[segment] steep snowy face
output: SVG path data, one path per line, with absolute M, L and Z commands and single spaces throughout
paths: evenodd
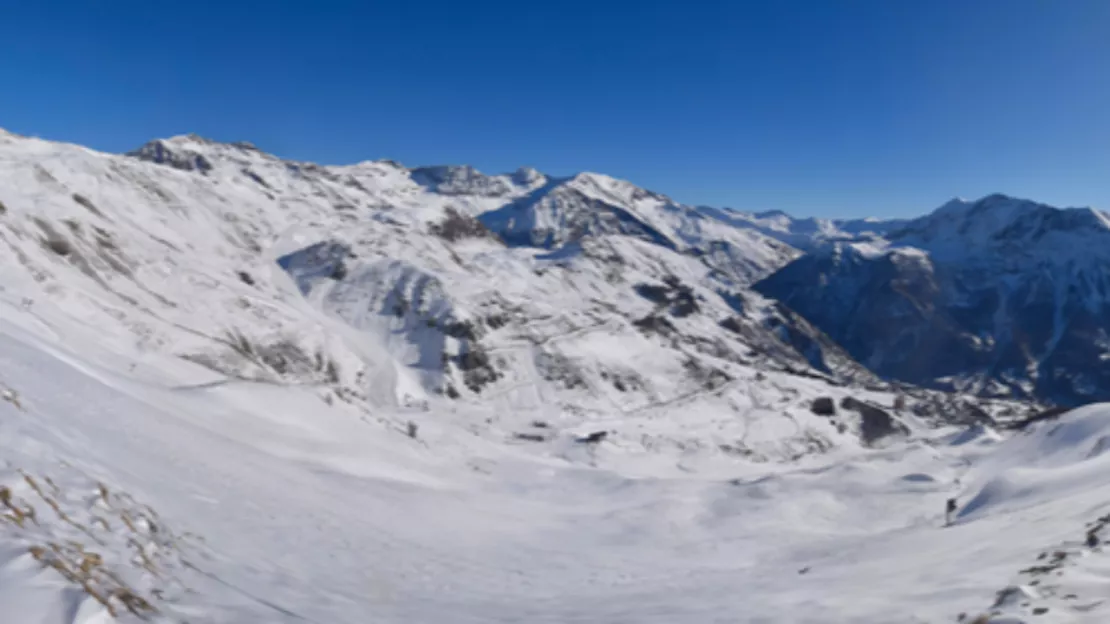
M 986 255 L 986 250 L 1003 254 L 1012 262 L 1058 263 L 1067 259 L 1089 260 L 1108 257 L 1103 243 L 1110 234 L 1110 215 L 1091 208 L 1058 208 L 1026 200 L 995 194 L 973 202 L 952 200 L 931 214 L 909 222 L 902 227 L 887 233 L 887 238 L 893 242 L 925 248 L 935 255 L 945 255 L 955 260 L 965 256 L 981 261 Z
M 782 301 L 834 338 L 854 357 L 884 377 L 944 388 L 958 388 L 985 394 L 1030 397 L 1068 404 L 1110 399 L 1110 217 L 1091 209 L 1062 209 L 994 194 L 976 202 L 952 201 L 928 216 L 911 221 L 876 244 L 842 244 L 806 255 L 755 286 L 759 292 Z
M 468 195 L 501 198 L 511 198 L 541 186 L 546 182 L 546 177 L 536 170 L 523 168 L 510 175 L 486 176 L 470 166 L 439 166 L 415 168 L 411 170 L 412 179 L 419 184 L 436 193 L 449 196 L 464 196 Z
M 619 234 L 633 236 L 673 249 L 677 248 L 676 243 L 657 229 L 640 219 L 621 202 L 606 201 L 575 184 L 573 179 L 568 182 L 556 183 L 501 209 L 482 215 L 481 221 L 511 245 L 533 246 L 551 249 L 575 242 L 585 237 L 609 234 Z
M 305 194 L 330 201 L 337 210 L 354 211 L 359 202 L 378 208 L 401 208 L 433 221 L 447 208 L 475 218 L 510 245 L 553 249 L 591 237 L 615 234 L 635 237 L 681 253 L 710 254 L 714 270 L 745 285 L 765 276 L 798 255 L 797 250 L 752 228 L 741 228 L 717 219 L 707 218 L 698 210 L 624 181 L 598 174 L 585 173 L 567 178 L 554 178 L 527 167 L 502 175 L 486 175 L 469 166 L 441 166 L 407 169 L 391 161 L 368 162 L 346 167 L 330 167 L 286 161 L 262 152 L 248 143 L 224 144 L 189 135 L 154 141 L 131 153 L 134 157 L 189 172 L 257 185 L 271 200 L 301 203 Z
M 744 286 L 768 274 L 798 255 L 798 250 L 753 230 L 738 228 L 721 221 L 705 217 L 699 209 L 677 203 L 665 196 L 642 189 L 627 182 L 596 174 L 580 174 L 566 180 L 546 179 L 546 184 L 500 209 L 483 214 L 480 219 L 491 230 L 498 234 L 510 245 L 554 249 L 588 237 L 615 234 L 630 236 L 678 252 L 709 256 L 713 268 Z

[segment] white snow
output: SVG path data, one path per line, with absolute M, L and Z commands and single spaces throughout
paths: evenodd
M 1047 622 L 1107 620 L 1099 595 L 1109 568 L 1101 550 L 1081 544 L 1086 524 L 1103 514 L 1110 406 L 1094 406 L 1016 434 L 942 427 L 895 408 L 895 393 L 835 384 L 800 365 L 796 375 L 745 353 L 745 341 L 721 330 L 718 320 L 737 313 L 718 293 L 796 254 L 757 233 L 690 216 L 690 209 L 603 176 L 583 175 L 561 187 L 622 209 L 680 245 L 727 244 L 710 262 L 751 261 L 723 279 L 692 255 L 610 231 L 549 251 L 504 246 L 481 236 L 448 243 L 428 233 L 448 205 L 469 216 L 500 209 L 551 183 L 533 170 L 488 178 L 466 168 L 425 170 L 426 179 L 389 161 L 328 168 L 284 162 L 244 145 L 219 145 L 191 136 L 164 141 L 182 164 L 201 154 L 212 168 L 204 173 L 4 134 L 0 146 L 0 454 L 0 519 L 0 621 L 22 624 L 127 621 L 192 622 L 941 622 L 989 611 L 1001 589 L 1000 613 Z M 858 414 L 816 416 L 812 400 L 862 399 L 890 410 L 910 431 L 869 447 L 860 443 Z M 675 335 L 641 331 L 634 323 L 659 308 L 633 288 L 674 278 L 690 292 L 702 312 L 671 318 Z M 479 346 L 499 377 L 474 381 L 458 362 Z M 1067 551 L 1051 578 L 1022 573 L 1043 551 Z M 745 295 L 748 320 L 771 319 L 768 302 Z M 944 528 L 944 502 L 955 495 L 962 504 L 954 525 Z M 302 251 L 320 241 L 341 244 L 319 255 Z M 582 437 L 608 432 L 593 445 Z M 458 399 L 440 394 L 451 383 Z
M 748 229 L 759 232 L 805 251 L 811 251 L 829 242 L 877 239 L 902 227 L 909 221 L 902 219 L 880 219 L 872 217 L 853 219 L 796 218 L 780 211 L 750 212 L 701 206 L 697 210 L 703 215 L 738 228 Z
M 1110 237 L 1110 216 L 1093 208 L 1057 208 L 1031 201 L 995 194 L 972 202 L 958 199 L 951 200 L 930 214 L 907 222 L 901 230 L 892 233 L 897 244 L 917 246 L 949 261 L 966 260 L 986 255 L 1017 256 L 1018 260 L 1009 260 L 1013 265 L 1044 264 L 1046 260 L 1059 265 L 1069 262 L 1087 263 L 1093 260 L 1106 261 L 1105 241 Z
M 18 392 L 21 407 L 0 403 L 4 482 L 19 499 L 35 504 L 40 524 L 0 528 L 0 596 L 10 622 L 100 621 L 105 608 L 28 558 L 28 547 L 74 538 L 148 598 L 162 621 L 462 622 L 566 621 L 936 622 L 984 609 L 1038 554 L 1081 539 L 1085 522 L 1105 512 L 1105 441 L 1110 435 L 1110 407 L 1092 407 L 1008 440 L 982 432 L 969 436 L 937 432 L 878 451 L 847 450 L 792 464 L 754 464 L 701 445 L 636 450 L 619 441 L 587 449 L 557 430 L 550 444 L 513 444 L 467 433 L 465 415 L 447 411 L 422 415 L 420 440 L 321 401 L 311 389 L 240 383 L 184 388 L 138 382 L 47 345 L 5 320 L 0 345 L 0 379 Z M 1052 606 L 1044 621 L 1103 621 L 1099 607 L 1083 615 L 1069 608 L 1097 600 L 1102 551 L 1074 548 L 1077 564 L 1007 610 L 1026 613 L 1036 606 Z M 159 555 L 157 577 L 139 567 L 126 529 L 99 499 L 99 484 L 150 505 L 161 528 L 138 542 Z M 19 470 L 56 484 L 62 509 L 90 535 L 63 523 L 22 484 Z M 698 414 L 645 416 L 645 434 L 679 443 Z M 943 500 L 959 494 L 965 503 L 955 526 L 943 528 Z M 612 417 L 609 427 L 634 427 L 639 416 Z M 109 530 L 90 523 L 97 514 L 109 520 Z M 773 418 L 770 409 L 747 426 Z

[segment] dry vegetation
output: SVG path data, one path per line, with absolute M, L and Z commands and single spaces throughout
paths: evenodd
M 150 507 L 138 504 L 127 494 L 111 492 L 105 484 L 97 484 L 95 492 L 65 492 L 49 477 L 37 478 L 20 470 L 22 497 L 13 492 L 15 486 L 0 486 L 0 528 L 6 526 L 26 548 L 28 553 L 44 567 L 52 569 L 101 605 L 114 617 L 126 611 L 143 618 L 158 612 L 155 602 L 162 598 L 162 591 L 155 587 L 144 593 L 124 578 L 138 572 L 154 579 L 167 579 L 167 565 L 180 567 L 179 538 L 162 525 L 157 515 Z
M 450 242 L 455 242 L 467 238 L 494 238 L 493 234 L 480 222 L 474 218 L 460 213 L 452 207 L 446 207 L 443 220 L 430 226 L 431 233 Z

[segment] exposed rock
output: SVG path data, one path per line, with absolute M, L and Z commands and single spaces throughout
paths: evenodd
M 468 238 L 494 238 L 492 234 L 481 222 L 474 218 L 460 213 L 452 207 L 446 207 L 445 216 L 440 222 L 431 224 L 429 230 L 435 235 L 450 242 L 454 242 Z
M 557 352 L 539 351 L 535 357 L 535 365 L 537 370 L 545 380 L 557 383 L 567 389 L 584 388 L 588 386 L 581 372 L 572 360 Z
M 665 276 L 663 285 L 641 283 L 634 286 L 636 293 L 657 305 L 656 313 L 666 309 L 671 316 L 682 318 L 698 312 L 700 308 L 692 288 L 683 284 L 676 276 Z
M 633 321 L 634 325 L 646 334 L 670 335 L 676 331 L 675 327 L 670 321 L 663 317 L 653 315 L 649 315 L 640 319 Z
M 665 305 L 670 301 L 670 290 L 667 286 L 648 284 L 636 284 L 634 289 L 638 295 L 660 306 Z
M 814 399 L 811 405 L 811 411 L 815 414 L 825 416 L 832 416 L 836 414 L 836 408 L 834 400 L 830 397 L 819 397 Z
M 691 378 L 698 383 L 701 388 L 707 390 L 714 390 L 719 388 L 732 381 L 732 377 L 722 370 L 718 368 L 707 365 L 694 358 L 689 358 L 684 363 L 684 367 Z
M 987 397 L 1015 397 L 1071 406 L 1110 399 L 1110 358 L 1105 357 L 1110 344 L 1110 217 L 1090 209 L 1060 209 L 997 195 L 974 202 L 955 201 L 886 235 L 891 245 L 837 244 L 810 252 L 755 285 L 756 290 L 791 307 L 883 378 L 945 390 L 969 391 Z
M 148 143 L 137 150 L 128 153 L 129 156 L 168 166 L 185 171 L 196 171 L 202 173 L 206 173 L 212 170 L 213 166 L 205 156 L 189 150 L 171 148 L 159 139 Z
M 908 428 L 902 423 L 893 417 L 890 413 L 875 405 L 850 397 L 846 397 L 840 402 L 843 409 L 857 412 L 861 418 L 860 434 L 863 442 L 870 445 L 886 437 L 894 435 L 904 435 L 908 433 Z
M 1020 430 L 1024 429 L 1030 425 L 1040 422 L 1057 419 L 1061 415 L 1072 409 L 1067 407 L 1054 407 L 1036 413 L 1028 417 L 1014 422 L 1009 425 L 1009 428 Z

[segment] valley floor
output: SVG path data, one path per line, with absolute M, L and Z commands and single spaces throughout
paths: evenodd
M 984 431 L 917 431 L 909 441 L 880 450 L 836 450 L 791 464 L 712 461 L 628 451 L 606 441 L 591 448 L 564 437 L 541 443 L 507 442 L 479 434 L 470 424 L 488 416 L 465 408 L 364 415 L 339 403 L 329 406 L 315 389 L 216 381 L 170 363 L 51 342 L 51 327 L 5 307 L 0 331 L 0 485 L 10 494 L 0 532 L 0 621 L 25 624 L 110 622 L 109 607 L 124 621 L 379 623 L 598 622 L 949 622 L 987 612 L 1004 586 L 1022 586 L 1004 596 L 998 610 L 1036 622 L 1105 621 L 1109 608 L 1099 602 L 1110 576 L 1110 557 L 1084 544 L 1086 524 L 1110 511 L 1102 436 L 1110 430 L 1110 410 L 1091 409 L 1007 441 Z M 954 526 L 944 527 L 944 501 L 959 495 L 962 509 Z M 409 419 L 420 422 L 415 440 L 401 426 Z M 1057 567 L 1024 574 L 1020 570 L 1049 562 Z

